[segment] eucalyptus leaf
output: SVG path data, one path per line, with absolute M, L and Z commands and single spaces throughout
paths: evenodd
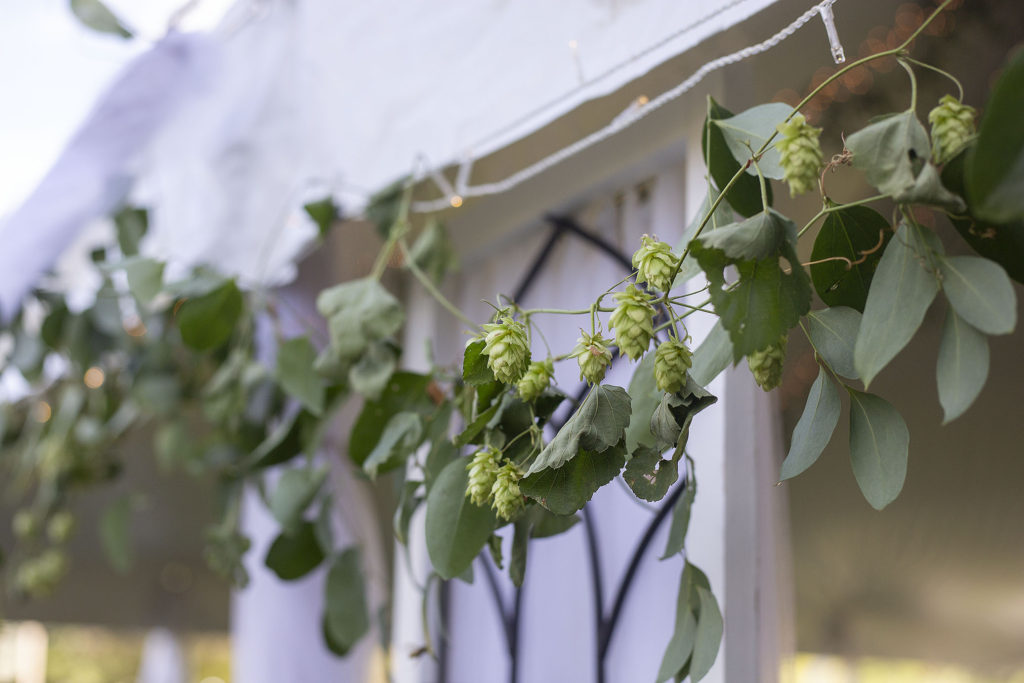
M 672 678 L 685 667 L 693 652 L 697 628 L 697 619 L 690 603 L 691 590 L 688 573 L 684 570 L 678 591 L 675 625 L 674 630 L 662 659 L 656 679 L 657 683 L 661 683 Z
M 702 131 L 701 143 L 705 163 L 714 182 L 720 188 L 727 186 L 740 167 L 740 163 L 734 158 L 721 129 L 710 122 L 733 117 L 733 113 L 720 105 L 708 95 L 708 111 Z M 726 202 L 738 213 L 744 216 L 751 216 L 763 209 L 759 183 L 757 178 L 745 173 L 736 181 L 726 197 Z M 700 221 L 707 213 L 711 203 L 705 200 L 705 205 L 698 214 L 696 220 Z M 770 184 L 766 187 L 769 207 L 773 199 Z M 719 221 L 720 226 L 732 221 L 726 214 L 724 221 Z M 689 242 L 688 238 L 684 244 Z
M 876 509 L 881 510 L 894 500 L 902 489 L 906 475 L 909 441 L 909 433 L 902 417 L 890 403 L 875 395 L 861 392 L 847 388 L 851 398 L 850 425 L 850 444 L 851 462 L 856 480 L 868 502 Z
M 460 575 L 468 569 L 497 526 L 497 519 L 492 508 L 474 505 L 466 495 L 468 481 L 467 458 L 460 458 L 448 464 L 439 476 L 428 494 L 425 527 L 427 550 L 434 569 L 443 579 L 450 579 Z
M 807 315 L 807 332 L 812 344 L 819 354 L 838 375 L 857 380 L 858 376 L 854 362 L 854 345 L 859 332 L 862 318 L 861 314 L 854 309 L 842 306 L 837 306 L 817 311 L 810 311 Z
M 184 300 L 177 309 L 176 320 L 183 342 L 197 351 L 208 351 L 221 346 L 228 341 L 241 315 L 244 303 L 241 293 L 233 281 L 229 280 L 209 293 Z
M 864 171 L 868 182 L 882 193 L 896 197 L 911 190 L 915 184 L 919 171 L 931 154 L 931 150 L 927 132 L 912 109 L 879 120 L 846 138 L 846 146 L 853 155 L 852 164 Z
M 966 204 L 961 197 L 949 191 L 942 183 L 938 169 L 930 162 L 926 162 L 918 174 L 913 185 L 894 197 L 895 201 L 902 203 L 912 203 L 939 207 L 956 214 L 961 214 L 966 211 Z
M 989 347 L 985 335 L 958 316 L 955 310 L 950 310 L 947 314 L 938 351 L 937 378 L 939 400 L 944 412 L 944 424 L 954 420 L 965 412 L 978 396 L 986 381 L 989 370 Z
M 767 103 L 750 108 L 733 117 L 715 120 L 714 124 L 722 133 L 728 147 L 736 161 L 742 166 L 777 132 L 777 128 L 792 112 L 792 107 L 783 103 Z M 780 161 L 780 154 L 774 145 L 769 145 L 758 163 L 762 173 L 766 178 L 781 179 L 785 176 Z M 750 174 L 757 174 L 752 164 L 745 170 Z
M 847 306 L 863 312 L 872 279 L 891 234 L 888 220 L 873 209 L 861 206 L 853 206 L 830 212 L 826 217 L 814 243 L 811 255 L 810 274 L 816 291 L 821 299 L 829 306 Z M 835 260 L 839 256 L 849 261 Z
M 114 13 L 100 0 L 70 0 L 70 6 L 73 13 L 84 25 L 98 32 L 116 35 L 122 38 L 130 38 L 132 34 L 120 21 Z
M 265 559 L 265 564 L 281 579 L 287 581 L 303 577 L 317 567 L 324 560 L 324 552 L 318 542 L 313 522 L 303 522 L 293 531 L 282 531 L 271 544 Z
M 699 599 L 699 610 L 692 657 L 690 664 L 690 679 L 695 683 L 703 679 L 711 669 L 717 657 L 724 629 L 723 618 L 716 599 L 708 588 L 698 585 L 696 589 Z
M 691 467 L 691 471 L 684 484 L 685 488 L 673 507 L 672 516 L 665 549 L 661 558 L 663 560 L 684 550 L 692 508 L 696 493 L 697 486 Z
M 958 315 L 980 331 L 990 335 L 1008 334 L 1015 329 L 1017 314 L 1017 305 L 1013 285 L 1001 266 L 987 259 L 973 256 L 954 256 L 940 258 L 938 263 L 944 292 Z
M 661 399 L 662 393 L 656 386 L 654 367 L 656 351 L 652 350 L 645 355 L 634 371 L 628 390 L 631 401 L 631 418 L 625 432 L 626 446 L 627 451 L 632 452 L 636 450 L 638 446 L 653 446 L 655 442 L 654 437 L 650 430 L 650 420 Z
M 327 474 L 326 468 L 313 469 L 303 468 L 285 470 L 268 500 L 269 509 L 282 528 L 292 530 L 297 529 L 305 512 L 324 484 Z
M 838 422 L 841 409 L 841 403 L 839 391 L 828 375 L 825 369 L 821 367 L 817 378 L 810 390 L 803 413 L 794 429 L 790 448 L 781 468 L 780 480 L 784 481 L 801 473 L 815 463 L 830 440 Z
M 910 340 L 920 325 L 939 288 L 937 276 L 925 265 L 934 259 L 931 249 L 916 233 L 917 229 L 902 223 L 895 236 L 887 246 L 872 282 L 854 349 L 854 365 L 866 388 L 881 369 L 885 367 Z
M 693 353 L 692 360 L 692 365 L 689 371 L 689 376 L 697 385 L 706 386 L 730 365 L 733 357 L 732 344 L 727 333 L 720 320 L 715 323 L 704 340 Z
M 625 429 L 631 419 L 631 400 L 625 389 L 611 385 L 597 385 L 592 388 L 578 409 L 540 453 L 526 473 L 532 475 L 547 469 L 560 468 L 584 450 L 599 453 L 619 443 L 624 437 Z
M 325 389 L 323 381 L 314 369 L 316 351 L 307 337 L 295 337 L 280 344 L 277 352 L 276 379 L 283 390 L 298 400 L 315 415 L 321 415 L 324 407 Z
M 581 509 L 592 497 L 597 490 L 614 479 L 619 473 L 625 463 L 624 441 L 601 452 L 580 450 L 577 455 L 556 469 L 549 468 L 528 476 L 520 481 L 520 489 L 523 494 L 535 500 L 552 512 L 559 515 L 570 515 Z
M 325 635 L 328 643 L 336 654 L 345 655 L 370 629 L 369 615 L 366 600 L 366 593 L 358 548 L 350 547 L 341 552 L 332 562 L 327 574 L 325 606 L 323 621 Z

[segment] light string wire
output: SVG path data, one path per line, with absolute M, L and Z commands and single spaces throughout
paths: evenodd
M 541 174 L 565 160 L 613 136 L 686 93 L 714 71 L 765 52 L 787 39 L 817 15 L 823 18 L 834 60 L 838 63 L 844 61 L 843 53 L 834 24 L 832 7 L 838 0 L 823 0 L 810 8 L 783 29 L 763 41 L 707 62 L 681 83 L 651 100 L 643 102 L 635 102 L 606 126 L 518 171 L 498 181 L 472 186 L 468 184 L 469 171 L 463 168 L 474 160 L 468 156 L 460 163 L 458 183 L 454 189 L 446 180 L 442 183 L 437 180 L 443 166 L 435 167 L 426 172 L 445 196 L 434 200 L 421 200 L 412 203 L 411 210 L 417 213 L 431 213 L 461 205 L 464 198 L 489 196 L 504 193 Z M 697 25 L 691 25 L 630 59 L 639 59 L 662 44 Z M 569 93 L 545 106 L 552 106 L 573 93 Z M 414 181 L 422 180 L 424 174 L 414 174 Z M 722 10 L 729 8 L 744 0 L 738 0 Z M 620 65 L 598 77 L 603 78 Z M 422 163 L 424 155 L 420 154 L 417 159 Z

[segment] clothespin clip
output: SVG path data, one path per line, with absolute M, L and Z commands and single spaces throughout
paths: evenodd
M 832 55 L 835 63 L 840 64 L 846 61 L 844 50 L 838 36 L 832 6 L 835 0 L 827 0 L 819 5 L 819 12 L 824 24 Z

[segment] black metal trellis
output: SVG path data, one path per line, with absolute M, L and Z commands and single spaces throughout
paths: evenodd
M 660 506 L 648 524 L 631 557 L 625 573 L 616 590 L 610 611 L 605 611 L 604 586 L 600 562 L 600 548 L 596 520 L 586 507 L 581 511 L 587 546 L 594 600 L 595 626 L 595 666 L 598 683 L 606 683 L 606 661 L 617 625 L 637 571 L 656 533 L 688 484 L 685 475 Z M 587 230 L 571 217 L 548 214 L 544 217 L 553 229 L 514 291 L 514 301 L 522 301 L 542 271 L 557 244 L 568 234 L 579 238 L 603 252 L 629 272 L 633 271 L 630 257 L 601 236 Z M 510 606 L 503 598 L 492 559 L 482 556 L 480 562 L 503 628 L 509 659 L 509 683 L 519 683 L 519 658 L 520 628 L 524 586 L 515 588 Z M 446 638 L 443 634 L 439 669 L 440 681 L 447 681 L 447 648 L 443 646 Z M 589 387 L 584 383 L 574 396 L 577 407 L 582 400 Z M 446 611 L 448 593 L 446 584 L 442 584 L 442 610 Z M 559 422 L 551 421 L 557 432 L 572 413 Z M 667 315 L 663 310 L 658 317 Z M 616 355 L 611 362 L 618 360 Z

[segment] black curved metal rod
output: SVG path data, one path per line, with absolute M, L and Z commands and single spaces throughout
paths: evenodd
M 605 669 L 603 663 L 604 658 L 601 645 L 604 626 L 604 611 L 603 578 L 600 563 L 600 551 L 597 538 L 596 525 L 589 510 L 584 506 L 582 513 L 584 528 L 586 535 L 591 567 L 592 585 L 595 619 L 595 646 L 597 653 L 596 662 L 597 683 L 605 683 Z
M 614 245 L 600 236 L 585 229 L 574 218 L 550 214 L 546 214 L 545 219 L 551 224 L 574 234 L 598 248 L 620 264 L 628 271 L 632 271 L 632 264 L 630 259 Z

